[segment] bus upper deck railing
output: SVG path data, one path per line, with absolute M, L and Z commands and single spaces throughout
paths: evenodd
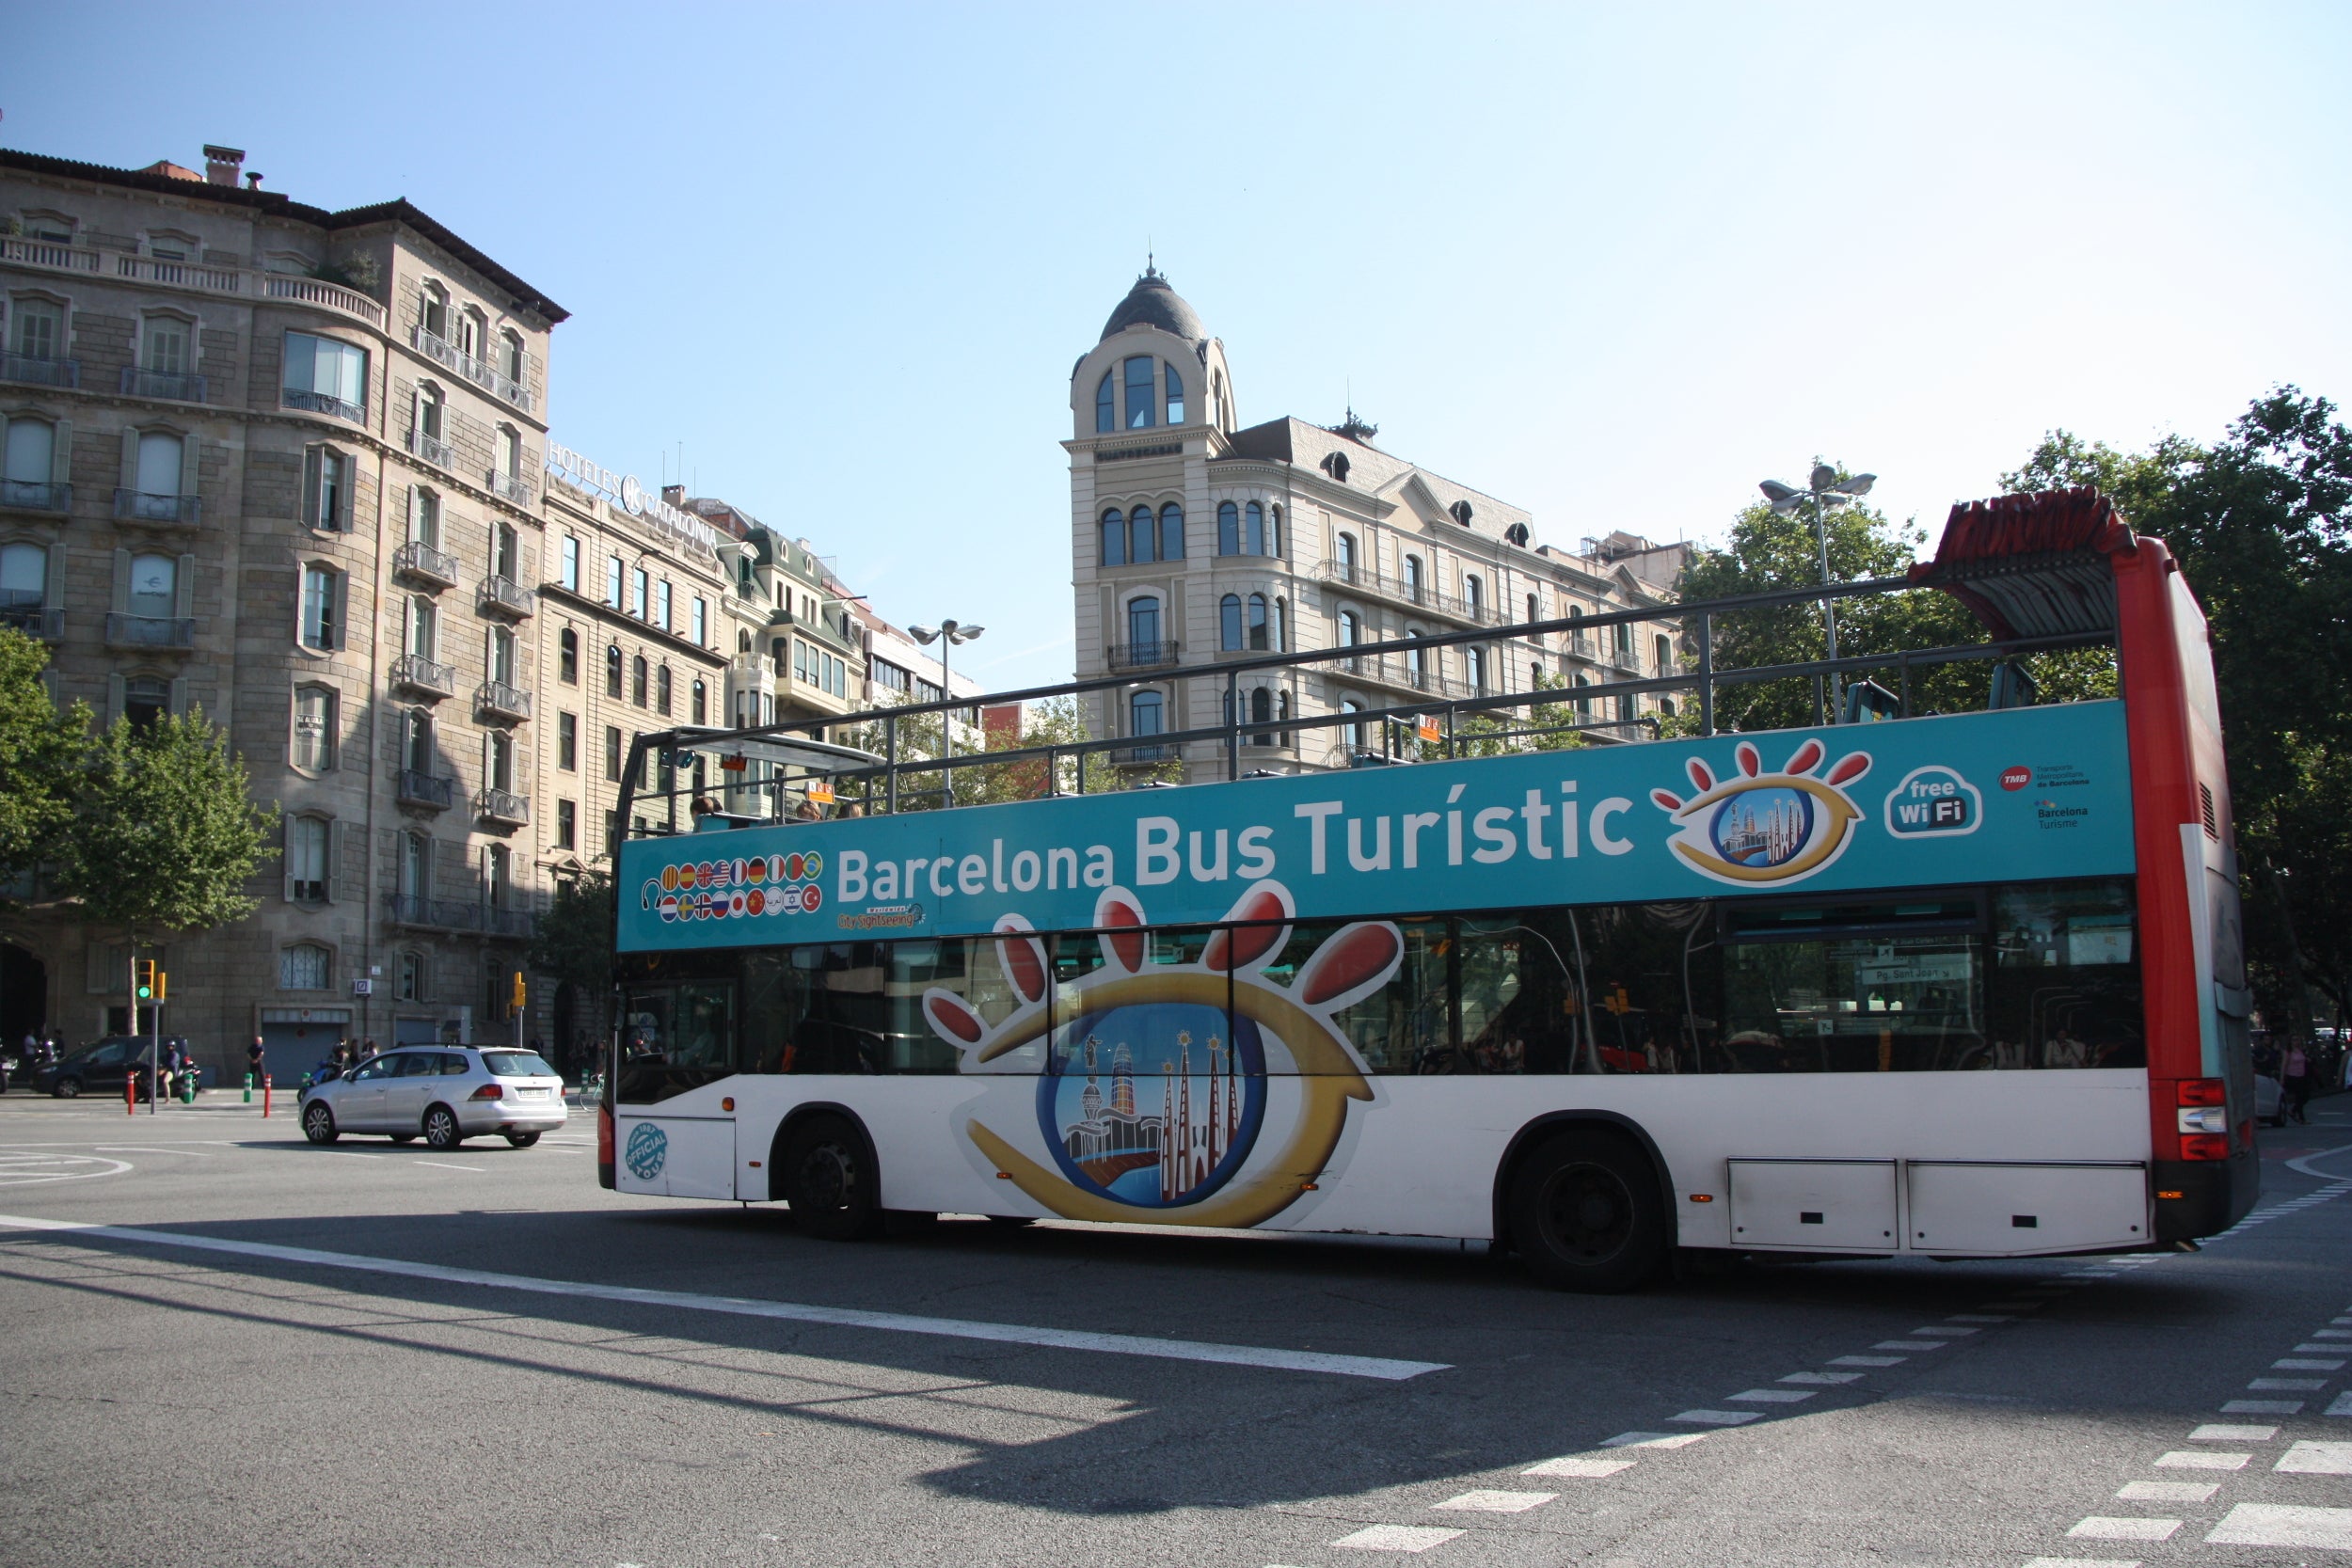
M 1153 786 L 1167 762 L 1203 759 L 1192 748 L 1216 744 L 1228 780 L 1243 779 L 1246 752 L 1290 749 L 1299 734 L 1342 730 L 1352 767 L 1421 760 L 1397 754 L 1400 740 L 1431 739 L 1443 758 L 1571 736 L 1618 743 L 1659 734 L 1660 715 L 1597 717 L 1627 699 L 1690 692 L 1695 735 L 1716 735 L 1716 699 L 1721 688 L 1808 678 L 1817 681 L 1816 721 L 1837 721 L 1820 696 L 1824 680 L 1893 672 L 1890 718 L 1913 713 L 1915 673 L 1947 665 L 2112 643 L 2111 628 L 1759 666 L 1716 667 L 1714 629 L 1720 617 L 1897 593 L 1940 591 L 1904 577 L 1781 590 L 1458 632 L 1106 675 L 978 697 L 955 698 L 729 730 L 690 727 L 639 735 L 624 769 L 620 819 L 628 837 L 675 834 L 691 828 L 695 796 L 723 795 L 733 808 L 715 814 L 739 821 L 787 821 L 787 800 L 820 777 L 839 809 L 868 815 L 1002 801 L 1007 789 L 959 790 L 957 780 L 981 768 L 1011 781 L 1010 799 Z M 1319 673 L 1369 687 L 1383 684 L 1359 673 L 1371 662 L 1386 669 L 1451 646 L 1604 633 L 1623 623 L 1678 621 L 1688 667 L 1646 675 L 1619 667 L 1598 684 L 1457 695 L 1462 682 L 1428 683 L 1425 695 L 1376 708 L 1261 717 L 1247 711 L 1245 677 L 1271 673 Z M 1221 686 L 1224 703 L 1217 722 L 1159 733 L 1093 737 L 940 754 L 952 714 L 1178 681 Z M 818 740 L 857 731 L 876 744 L 865 751 L 833 744 L 820 758 L 761 763 L 761 744 Z M 679 752 L 719 757 L 732 780 L 677 767 Z M 658 820 L 642 812 L 648 802 L 660 805 Z M 1524 709 L 1519 725 L 1501 721 Z M 762 810 L 740 811 L 747 797 Z

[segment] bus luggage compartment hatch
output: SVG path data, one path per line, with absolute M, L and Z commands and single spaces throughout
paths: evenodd
M 1732 1246 L 1738 1248 L 1782 1249 L 1813 1252 L 1890 1252 L 1899 1248 L 1898 1180 L 1896 1161 L 1837 1161 L 1781 1159 L 1735 1159 L 1728 1161 Z
M 1947 1256 L 2019 1256 L 2146 1244 L 2151 1235 L 2146 1167 L 2133 1163 L 1907 1162 L 1910 1249 Z

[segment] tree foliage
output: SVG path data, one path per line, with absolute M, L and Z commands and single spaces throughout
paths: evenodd
M 208 928 L 240 919 L 259 906 L 245 885 L 274 850 L 266 844 L 279 813 L 251 800 L 244 762 L 230 752 L 225 733 L 209 722 L 199 708 L 185 717 L 164 715 L 143 729 L 119 717 L 90 746 L 78 786 L 73 828 L 62 853 L 62 881 L 94 922 L 124 928 L 135 942 L 167 932 Z
M 573 984 L 600 1001 L 613 986 L 614 914 L 613 880 L 609 871 L 592 869 L 558 880 L 548 907 L 535 923 L 528 961 L 531 970 Z
M 0 628 L 0 899 L 5 899 L 43 863 L 57 860 L 71 826 L 89 721 L 88 708 L 78 702 L 60 711 L 40 679 L 49 653 L 40 642 L 13 628 Z

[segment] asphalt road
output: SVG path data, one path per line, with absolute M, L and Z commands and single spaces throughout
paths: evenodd
M 11 1564 L 956 1564 L 1500 1568 L 1536 1564 L 2352 1564 L 2352 1098 L 2319 1102 L 2311 1127 L 2266 1134 L 2263 1217 L 2196 1254 L 2113 1260 L 1752 1265 L 1615 1299 L 1553 1295 L 1478 1248 L 946 1222 L 931 1231 L 848 1247 L 803 1240 L 784 1212 L 616 1197 L 596 1187 L 589 1123 L 525 1151 L 493 1141 L 446 1154 L 364 1139 L 312 1149 L 291 1121 L 224 1102 L 141 1116 L 12 1095 L 0 1109 L 0 1561 Z

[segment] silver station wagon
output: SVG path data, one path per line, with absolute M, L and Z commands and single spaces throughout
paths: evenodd
M 544 1132 L 564 1126 L 567 1116 L 561 1076 L 536 1053 L 517 1048 L 437 1046 L 395 1050 L 367 1060 L 346 1073 L 303 1091 L 298 1117 L 306 1136 L 315 1144 L 329 1144 L 344 1133 L 384 1133 L 399 1144 L 421 1137 L 435 1149 L 455 1148 L 466 1137 L 500 1134 L 516 1148 L 530 1147 Z

